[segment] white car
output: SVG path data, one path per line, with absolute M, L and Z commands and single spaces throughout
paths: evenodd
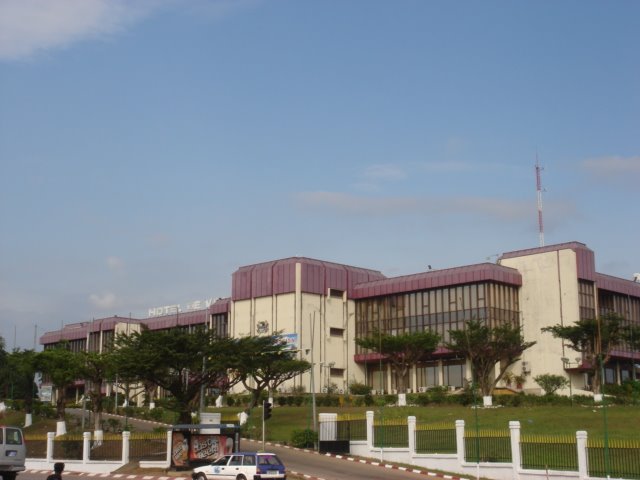
M 212 480 L 217 479 L 240 480 L 286 479 L 285 467 L 276 454 L 264 452 L 237 452 L 222 457 L 207 465 L 193 469 L 192 476 L 193 480 Z

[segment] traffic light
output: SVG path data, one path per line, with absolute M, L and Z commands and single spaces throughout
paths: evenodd
M 263 401 L 263 420 L 266 420 L 272 417 L 272 405 L 271 403 L 267 401 Z

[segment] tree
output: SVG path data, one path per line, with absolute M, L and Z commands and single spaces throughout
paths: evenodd
M 115 365 L 112 352 L 101 353 L 93 352 L 81 352 L 80 376 L 85 380 L 85 392 L 91 401 L 91 405 L 94 416 L 94 430 L 101 430 L 103 406 L 103 399 L 102 386 L 105 381 L 113 378 L 113 374 Z
M 272 391 L 286 381 L 292 379 L 311 368 L 311 364 L 305 360 L 295 359 L 296 352 L 290 349 L 285 341 L 277 334 L 265 336 L 245 337 L 238 339 L 238 343 L 240 355 L 234 367 L 234 377 L 240 380 L 243 385 L 252 395 L 249 410 L 256 406 L 263 391 L 268 390 Z
M 566 388 L 569 384 L 569 380 L 565 377 L 560 375 L 548 374 L 544 374 L 533 377 L 534 381 L 545 391 L 545 395 L 550 396 L 554 394 L 558 390 L 562 388 Z
M 56 405 L 57 417 L 59 421 L 65 421 L 65 416 L 66 391 L 80 376 L 80 368 L 81 362 L 77 353 L 70 351 L 67 347 L 67 343 L 63 342 L 54 348 L 44 350 L 38 354 L 35 364 L 51 382 L 56 391 Z
M 5 393 L 1 396 L 6 399 L 9 395 L 7 393 L 9 390 L 11 382 L 9 378 L 10 370 L 8 367 L 7 358 L 8 354 L 5 349 L 5 342 L 4 338 L 0 335 L 0 392 Z
M 483 322 L 476 320 L 466 321 L 464 330 L 450 330 L 450 341 L 446 344 L 447 348 L 464 354 L 471 364 L 473 380 L 478 385 L 483 396 L 490 396 L 497 384 L 510 366 L 520 359 L 522 353 L 536 343 L 535 341 L 525 342 L 520 325 L 506 324 L 491 328 Z M 500 365 L 498 375 L 494 375 L 496 363 Z
M 214 332 L 200 328 L 191 332 L 177 328 L 169 330 L 144 330 L 127 335 L 121 335 L 116 338 L 114 353 L 115 366 L 119 379 L 131 382 L 149 382 L 164 389 L 171 394 L 174 406 L 179 413 L 178 423 L 191 423 L 191 413 L 196 407 L 200 398 L 201 387 L 229 388 L 240 379 L 229 379 L 228 368 L 234 364 L 237 353 L 237 341 L 233 339 L 217 337 Z
M 369 336 L 356 339 L 356 344 L 363 348 L 371 350 L 385 357 L 390 363 L 397 377 L 400 381 L 398 387 L 398 391 L 405 392 L 409 385 L 407 380 L 408 374 L 412 366 L 422 358 L 432 353 L 438 346 L 440 339 L 439 335 L 430 331 L 424 331 L 405 333 L 394 335 L 386 333 L 382 333 L 376 330 Z
M 19 396 L 24 400 L 25 414 L 31 414 L 33 405 L 34 393 L 34 376 L 37 370 L 36 365 L 37 353 L 33 350 L 25 350 L 17 349 L 7 355 L 5 364 L 7 368 L 11 373 L 12 385 L 14 389 L 14 395 Z
M 630 328 L 624 326 L 624 318 L 617 313 L 609 313 L 594 319 L 582 319 L 569 326 L 557 324 L 553 326 L 542 328 L 542 332 L 551 333 L 555 338 L 559 338 L 566 342 L 570 348 L 582 354 L 583 358 L 583 367 L 593 375 L 593 391 L 595 395 L 601 393 L 602 380 L 601 375 L 602 366 L 606 364 L 610 359 L 612 349 L 624 340 Z

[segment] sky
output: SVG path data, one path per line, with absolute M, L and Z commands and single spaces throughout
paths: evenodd
M 231 275 L 238 267 L 296 255 L 378 270 L 389 277 L 497 260 L 499 253 L 539 246 L 535 164 L 542 166 L 544 237 L 546 245 L 579 240 L 595 251 L 598 272 L 630 279 L 640 270 L 640 1 L 569 1 L 269 0 L 0 0 L 0 331 L 7 348 L 39 348 L 39 337 L 64 325 L 117 315 L 145 318 L 149 308 L 231 296 Z

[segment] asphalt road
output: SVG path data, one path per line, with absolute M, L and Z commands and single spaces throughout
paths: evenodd
M 326 480 L 370 480 L 383 479 L 387 480 L 400 479 L 412 479 L 417 480 L 425 476 L 416 473 L 360 463 L 299 450 L 271 445 L 267 445 L 266 450 L 276 453 L 282 460 L 288 471 L 293 471 L 301 474 Z M 241 439 L 241 450 L 262 450 L 262 442 L 245 439 Z M 152 430 L 155 425 L 148 422 L 132 419 L 128 420 L 139 431 Z M 35 476 L 29 479 L 28 475 L 34 474 L 22 474 L 18 480 L 42 480 L 47 476 Z M 69 413 L 76 415 L 81 414 L 81 411 L 68 409 Z M 70 480 L 73 475 L 69 474 L 64 476 Z M 190 472 L 185 472 L 184 476 L 188 477 Z
M 425 477 L 415 473 L 355 462 L 304 451 L 270 445 L 265 449 L 277 454 L 285 465 L 288 471 L 293 471 L 327 480 L 346 480 L 405 479 L 418 480 Z M 259 450 L 262 446 L 261 442 L 244 439 L 241 444 L 242 449 Z

